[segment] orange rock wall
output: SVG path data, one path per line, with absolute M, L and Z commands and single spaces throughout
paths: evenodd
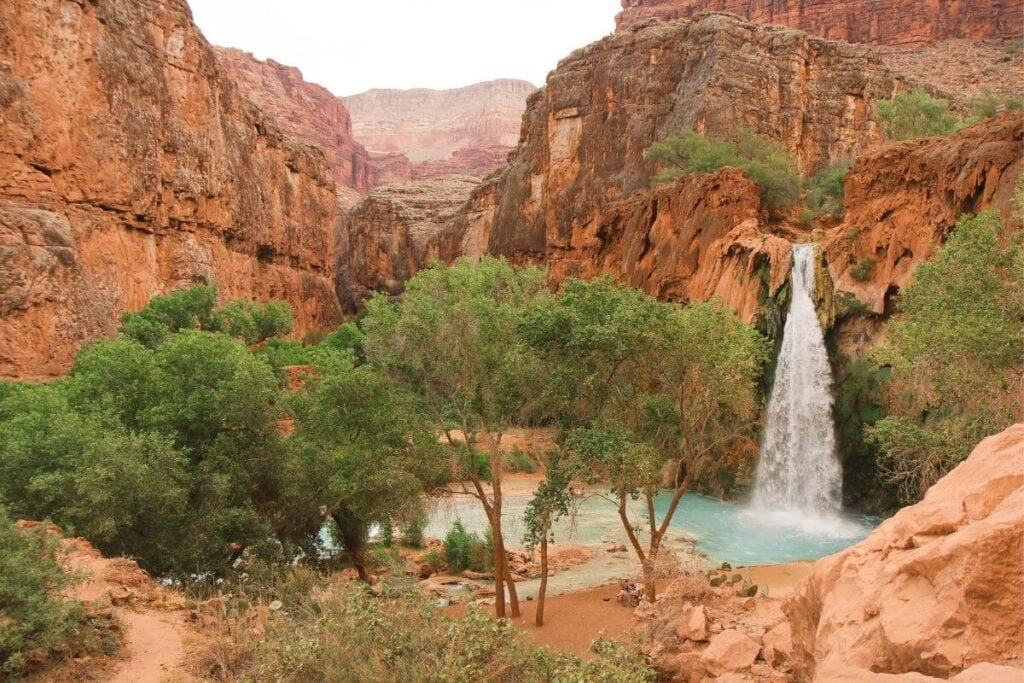
M 76 350 L 85 342 L 115 332 L 120 313 L 142 307 L 151 296 L 200 282 L 217 282 L 224 297 L 283 298 L 294 304 L 299 331 L 338 323 L 340 311 L 331 276 L 336 205 L 335 185 L 322 153 L 284 138 L 271 118 L 241 96 L 194 25 L 185 0 L 20 0 L 0 6 L 0 377 L 49 377 L 67 369 Z
M 289 136 L 320 148 L 324 152 L 337 184 L 352 188 L 364 193 L 377 184 L 368 151 L 353 138 L 351 117 L 342 99 L 335 96 L 322 86 L 305 81 L 299 69 L 277 63 L 273 60 L 260 61 L 248 53 L 235 49 L 214 47 L 217 59 L 230 78 L 236 82 L 244 96 L 251 100 L 272 116 Z
M 623 11 L 616 19 L 618 29 L 622 30 L 650 18 L 669 20 L 687 18 L 704 11 L 721 11 L 730 12 L 759 23 L 784 25 L 826 38 L 851 42 L 903 45 L 919 45 L 950 38 L 988 39 L 1016 37 L 1024 33 L 1024 4 L 1019 0 L 954 0 L 946 3 L 933 0 L 622 0 Z

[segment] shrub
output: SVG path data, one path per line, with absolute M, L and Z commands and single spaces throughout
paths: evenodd
M 374 590 L 336 584 L 325 586 L 323 580 L 311 581 L 313 588 L 303 593 L 289 588 L 290 579 L 274 591 L 285 606 L 268 617 L 263 609 L 260 628 L 240 627 L 240 619 L 222 619 L 199 663 L 205 675 L 216 680 L 385 681 L 509 682 L 590 681 L 597 683 L 637 683 L 654 680 L 654 672 L 643 657 L 619 644 L 597 640 L 592 647 L 595 657 L 585 662 L 576 656 L 552 652 L 533 644 L 507 620 L 496 620 L 472 608 L 459 621 L 446 616 L 420 595 L 416 587 L 404 582 L 386 583 Z
M 895 95 L 892 99 L 881 101 L 876 104 L 878 114 L 884 126 L 886 135 L 890 140 L 907 140 L 928 137 L 948 135 L 956 131 L 962 124 L 959 118 L 949 110 L 949 102 L 943 99 L 935 98 L 922 89 L 918 88 L 911 92 L 902 92 Z
M 506 454 L 505 458 L 506 468 L 509 472 L 531 474 L 536 472 L 538 467 L 536 461 L 530 456 L 516 446 L 511 453 Z
M 459 573 L 468 569 L 480 572 L 490 571 L 493 566 L 494 540 L 489 528 L 482 540 L 478 534 L 467 532 L 464 526 L 460 520 L 456 520 L 446 536 L 443 543 L 445 559 L 452 573 Z
M 74 583 L 74 577 L 65 573 L 60 563 L 59 539 L 41 528 L 21 530 L 13 526 L 6 511 L 0 507 L 0 678 L 22 674 L 33 665 L 40 665 L 58 653 L 67 656 L 79 656 L 92 652 L 112 653 L 116 647 L 115 631 L 109 628 L 97 629 L 99 625 L 87 618 L 81 603 L 63 598 L 61 593 Z
M 809 191 L 807 200 L 810 207 L 819 213 L 825 213 L 837 216 L 842 216 L 844 208 L 844 198 L 845 180 L 851 166 L 850 161 L 841 161 L 834 164 L 827 169 L 812 176 L 807 181 Z
M 408 546 L 416 548 L 424 547 L 424 531 L 428 522 L 427 516 L 423 512 L 419 512 L 414 515 L 404 524 L 402 534 L 403 543 Z
M 970 100 L 971 117 L 967 123 L 973 123 L 991 118 L 1003 111 L 1019 111 L 1024 110 L 1024 100 L 1018 98 L 1004 97 L 997 94 L 989 88 L 984 88 L 981 94 Z
M 800 211 L 798 215 L 798 222 L 801 227 L 808 229 L 813 226 L 816 215 L 815 211 L 809 208 L 805 208 Z
M 743 169 L 750 179 L 762 186 L 762 200 L 770 207 L 789 207 L 799 199 L 801 183 L 796 164 L 782 143 L 763 137 L 744 127 L 732 139 L 716 140 L 706 138 L 690 129 L 653 145 L 645 151 L 645 159 L 670 167 L 653 176 L 656 183 L 671 181 L 684 175 L 713 172 L 727 166 Z
M 874 272 L 877 263 L 875 258 L 869 256 L 865 256 L 857 260 L 850 268 L 850 274 L 857 282 L 864 282 L 870 279 Z

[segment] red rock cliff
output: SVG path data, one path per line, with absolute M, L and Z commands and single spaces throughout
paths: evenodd
M 332 280 L 335 185 L 321 152 L 285 139 L 272 119 L 241 96 L 194 25 L 185 0 L 22 0 L 0 3 L 0 320 L 0 376 L 48 377 L 66 370 L 76 350 L 86 341 L 115 332 L 120 313 L 141 307 L 151 296 L 198 282 L 217 281 L 224 297 L 283 298 L 293 303 L 300 330 L 337 324 L 341 315 Z
M 617 18 L 617 28 L 621 30 L 653 17 L 664 20 L 687 18 L 703 11 L 722 11 L 734 13 L 754 22 L 788 26 L 830 39 L 852 42 L 903 45 L 919 45 L 950 38 L 966 38 L 977 39 L 1017 37 L 1024 33 L 1024 3 L 1020 0 L 964 0 L 938 3 L 933 0 L 622 0 L 623 11 Z
M 718 137 L 746 125 L 786 143 L 804 170 L 815 169 L 834 159 L 854 157 L 881 144 L 873 103 L 891 96 L 901 83 L 867 47 L 825 41 L 795 31 L 753 24 L 730 15 L 711 13 L 691 22 L 659 24 L 613 35 L 571 54 L 549 77 L 547 86 L 530 98 L 523 124 L 522 140 L 504 171 L 477 189 L 460 218 L 469 256 L 486 251 L 519 260 L 548 260 L 555 275 L 595 271 L 594 262 L 653 292 L 682 297 L 714 292 L 720 284 L 710 281 L 694 288 L 679 279 L 713 271 L 711 264 L 694 261 L 720 252 L 704 248 L 757 211 L 758 202 L 736 195 L 739 183 L 715 186 L 706 202 L 699 190 L 683 182 L 675 190 L 692 196 L 669 198 L 672 189 L 622 204 L 633 192 L 647 192 L 653 169 L 643 158 L 644 148 L 688 126 Z M 715 231 L 701 232 L 702 221 L 715 220 Z M 749 302 L 739 307 L 751 315 Z
M 296 139 L 316 146 L 324 151 L 337 183 L 364 192 L 376 184 L 369 154 L 353 137 L 351 118 L 343 100 L 335 96 L 322 86 L 305 81 L 299 69 L 280 64 L 272 60 L 262 61 L 243 51 L 219 47 L 214 49 L 218 60 L 226 72 L 238 85 L 243 94 L 275 118 L 285 132 Z
M 482 177 L 499 167 L 519 139 L 520 122 L 527 96 L 536 89 L 531 83 L 515 80 L 497 80 L 451 90 L 373 90 L 345 99 L 352 113 L 355 137 L 374 153 L 404 154 L 415 165 L 411 177 L 424 178 L 461 174 Z

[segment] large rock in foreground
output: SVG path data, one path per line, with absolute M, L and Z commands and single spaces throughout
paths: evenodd
M 876 529 L 864 542 L 818 562 L 813 572 L 783 605 L 792 625 L 794 670 L 799 677 L 820 680 L 872 680 L 875 672 L 902 674 L 913 672 L 945 679 L 974 666 L 962 680 L 1020 681 L 1024 672 L 996 668 L 1024 664 L 1024 423 L 982 441 L 968 459 L 928 491 L 922 502 L 904 509 Z

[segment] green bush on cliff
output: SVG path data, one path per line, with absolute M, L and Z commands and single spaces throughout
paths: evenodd
M 808 188 L 807 205 L 818 213 L 825 213 L 837 216 L 842 216 L 844 208 L 845 179 L 851 167 L 851 162 L 844 160 L 836 163 L 824 170 L 810 177 L 806 183 Z
M 993 211 L 974 216 L 965 216 L 935 258 L 918 266 L 913 284 L 905 289 L 899 301 L 898 312 L 889 329 L 889 346 L 878 354 L 881 362 L 892 367 L 893 392 L 889 400 L 889 415 L 867 432 L 881 452 L 881 464 L 905 501 L 917 500 L 931 484 L 968 455 L 978 440 L 1019 420 L 1023 410 L 1021 384 L 1024 366 L 1021 353 L 1024 342 L 1024 260 L 1018 234 L 1008 246 L 1001 242 L 1002 225 L 998 213 Z
M 947 135 L 957 131 L 962 125 L 960 118 L 949 110 L 950 105 L 947 100 L 932 97 L 924 90 L 919 88 L 909 92 L 898 93 L 891 99 L 877 102 L 876 108 L 888 138 L 896 141 Z
M 728 166 L 742 169 L 750 179 L 762 186 L 762 200 L 771 207 L 788 207 L 800 200 L 801 182 L 795 162 L 782 143 L 759 135 L 743 127 L 730 139 L 711 139 L 689 129 L 650 146 L 644 153 L 645 159 L 667 167 L 654 176 L 654 183 L 669 182 L 682 176 L 700 173 L 711 173 Z

